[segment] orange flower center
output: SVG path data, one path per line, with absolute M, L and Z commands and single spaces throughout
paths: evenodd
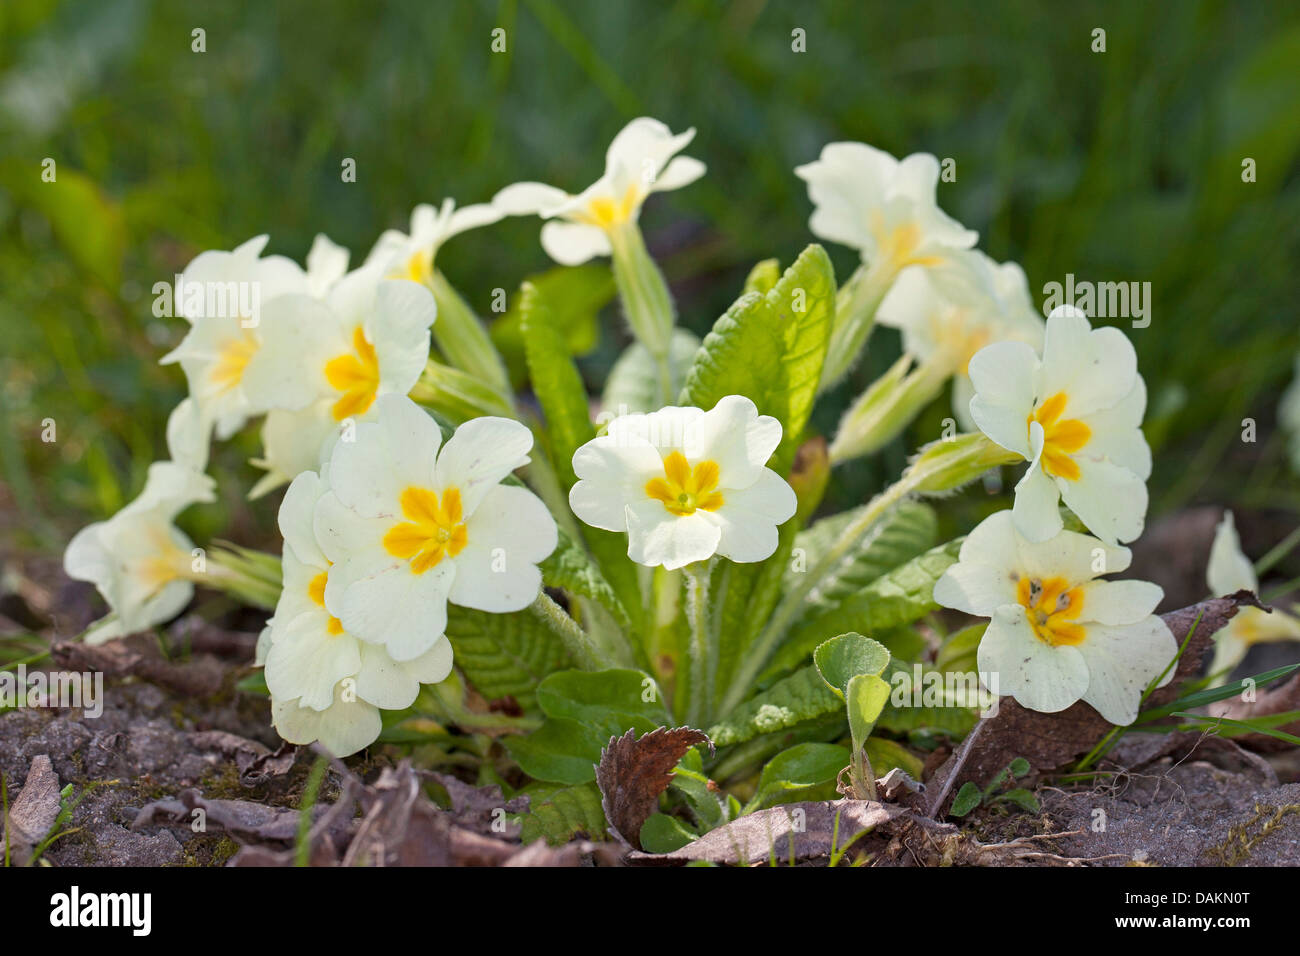
M 1042 468 L 1046 474 L 1074 481 L 1080 477 L 1080 468 L 1071 455 L 1084 447 L 1090 439 L 1091 431 L 1088 425 L 1077 419 L 1060 420 L 1067 402 L 1067 395 L 1061 392 L 1043 401 L 1027 419 L 1027 426 L 1032 427 L 1033 422 L 1038 421 L 1044 430 L 1044 446 L 1041 458 Z
M 1051 646 L 1076 645 L 1084 640 L 1086 633 L 1082 626 L 1074 622 L 1082 611 L 1084 598 L 1080 587 L 1071 588 L 1065 579 L 1057 577 L 1041 580 L 1021 576 L 1017 583 L 1017 597 L 1037 638 Z
M 378 360 L 374 346 L 367 340 L 363 328 L 359 326 L 354 329 L 352 337 L 353 351 L 333 358 L 326 363 L 324 371 L 330 386 L 342 394 L 332 407 L 333 418 L 337 421 L 364 414 L 375 400 L 380 380 Z
M 455 557 L 468 543 L 467 531 L 464 523 L 461 495 L 457 487 L 449 487 L 444 490 L 440 501 L 436 492 L 425 488 L 408 487 L 399 498 L 404 517 L 411 520 L 393 526 L 383 537 L 383 546 L 393 556 L 409 560 L 412 572 L 418 575 L 439 564 L 445 556 Z
M 663 459 L 665 476 L 653 478 L 645 484 L 645 493 L 653 499 L 661 501 L 667 511 L 679 516 L 691 515 L 698 509 L 714 512 L 724 504 L 723 496 L 716 491 L 720 476 L 719 464 L 711 460 L 700 461 L 692 468 L 680 451 L 674 451 Z

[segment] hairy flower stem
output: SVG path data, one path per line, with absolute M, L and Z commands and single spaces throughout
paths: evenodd
M 594 639 L 571 617 L 542 590 L 529 608 L 550 630 L 558 636 L 581 669 L 591 671 L 613 667 L 617 664 L 604 648 L 599 647 Z
M 818 389 L 819 393 L 826 391 L 838 383 L 849 371 L 857 360 L 875 321 L 877 309 L 900 270 L 894 258 L 883 256 L 869 266 L 862 264 L 852 275 L 837 295 L 835 320 Z
M 610 230 L 614 276 L 626 317 L 634 335 L 653 357 L 656 365 L 660 400 L 663 405 L 674 404 L 679 384 L 675 380 L 669 355 L 675 319 L 673 302 L 662 273 L 648 252 L 638 225 L 635 221 L 629 221 Z
M 844 414 L 828 451 L 832 466 L 870 454 L 878 450 L 900 433 L 941 391 L 956 369 L 957 363 L 949 353 L 940 351 L 910 370 L 911 358 L 906 355 L 862 394 Z
M 702 727 L 711 714 L 711 685 L 715 674 L 718 655 L 717 640 L 711 636 L 710 617 L 708 612 L 709 590 L 712 562 L 700 561 L 686 567 L 687 590 L 687 615 L 690 626 L 689 665 L 690 688 L 686 711 L 686 724 L 692 727 Z

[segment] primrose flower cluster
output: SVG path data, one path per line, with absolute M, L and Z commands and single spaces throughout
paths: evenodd
M 1083 700 L 1116 724 L 1134 720 L 1144 688 L 1167 673 L 1177 646 L 1155 611 L 1162 591 L 1151 583 L 1102 579 L 1126 569 L 1145 521 L 1151 454 L 1140 429 L 1147 395 L 1129 339 L 1066 306 L 1041 319 L 1020 265 L 997 262 L 974 247 L 978 236 L 938 208 L 939 162 L 925 153 L 898 159 L 862 143 L 833 143 L 795 173 L 808 184 L 814 235 L 858 249 L 863 262 L 838 291 L 823 249 L 829 331 L 808 399 L 842 385 L 877 324 L 901 332 L 903 358 L 850 404 L 827 448 L 824 465 L 845 465 L 893 440 L 951 381 L 954 416 L 970 433 L 924 447 L 901 479 L 845 522 L 818 565 L 793 583 L 766 574 L 776 594 L 731 676 L 718 674 L 721 636 L 705 603 L 718 564 L 768 562 L 816 508 L 824 482 L 796 481 L 789 462 L 806 425 L 769 403 L 772 389 L 689 400 L 708 346 L 676 328 L 672 296 L 640 233 L 639 212 L 651 195 L 687 186 L 706 173 L 703 163 L 681 154 L 695 136 L 640 117 L 613 138 L 600 179 L 577 194 L 532 181 L 507 186 L 485 204 L 416 207 L 407 233 L 389 230 L 355 269 L 349 251 L 318 235 L 304 266 L 265 252 L 266 236 L 194 258 L 177 284 L 202 294 L 176 297 L 188 332 L 163 362 L 180 364 L 190 390 L 167 424 L 169 461 L 154 464 L 138 500 L 75 536 L 64 557 L 69 575 L 95 583 L 111 611 L 85 638 L 104 641 L 161 624 L 182 611 L 201 582 L 274 610 L 258 644 L 275 726 L 284 739 L 350 755 L 380 736 L 383 711 L 404 711 L 457 667 L 451 625 L 460 613 L 532 614 L 584 669 L 631 665 L 649 656 L 631 632 L 664 612 L 687 617 L 691 719 L 721 717 L 752 691 L 832 562 L 868 540 L 891 507 L 910 495 L 950 491 L 998 465 L 1025 462 L 1011 506 L 975 527 L 934 589 L 936 602 L 990 620 L 978 649 L 978 667 L 1027 708 L 1055 712 Z M 436 264 L 441 245 L 460 233 L 523 214 L 542 218 L 541 246 L 562 267 L 607 255 L 633 342 L 614 370 L 643 364 L 645 401 L 593 430 L 579 382 L 580 425 L 551 436 L 514 392 L 506 363 L 486 328 Z M 240 550 L 196 548 L 175 524 L 184 508 L 215 499 L 207 468 L 209 446 L 261 418 L 256 497 L 287 484 L 277 520 L 284 541 L 281 559 Z M 610 576 L 635 592 L 618 606 L 627 627 L 589 612 L 594 588 L 560 607 L 543 589 L 543 570 L 562 543 L 599 565 L 600 534 L 626 536 L 615 557 L 656 572 Z M 1211 583 L 1253 584 L 1229 551 L 1230 515 L 1212 563 Z M 737 305 L 756 308 L 790 291 L 774 279 L 750 287 Z M 1245 617 L 1219 650 L 1227 667 L 1254 635 Z M 1066 529 L 1062 503 L 1088 533 Z M 555 442 L 584 431 L 554 460 Z

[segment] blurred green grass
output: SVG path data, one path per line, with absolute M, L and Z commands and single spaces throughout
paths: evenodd
M 540 0 L 424 3 L 194 2 L 7 0 L 0 13 L 0 400 L 4 533 L 21 545 L 57 549 L 77 525 L 112 512 L 139 491 L 148 463 L 164 454 L 164 418 L 185 390 L 180 372 L 155 362 L 183 333 L 183 322 L 151 316 L 151 290 L 198 253 L 269 231 L 272 251 L 301 258 L 320 230 L 362 257 L 383 227 L 404 227 L 412 205 L 452 195 L 461 203 L 482 201 L 506 183 L 532 178 L 578 190 L 597 178 L 609 139 L 631 117 L 644 113 L 699 132 L 689 151 L 710 165 L 704 181 L 650 204 L 643 221 L 678 295 L 683 323 L 702 333 L 735 295 L 751 263 L 775 254 L 788 263 L 808 241 L 808 198 L 792 170 L 834 139 L 860 139 L 900 155 L 920 149 L 957 160 L 957 182 L 940 186 L 940 203 L 979 234 L 990 255 L 1023 262 L 1033 291 L 1065 278 L 1153 283 L 1152 325 L 1129 333 L 1151 394 L 1147 428 L 1158 462 L 1151 482 L 1153 516 L 1198 500 L 1300 513 L 1300 483 L 1289 473 L 1271 420 L 1300 343 L 1300 177 L 1300 14 L 1283 4 L 1048 5 L 1026 2 L 784 5 L 753 0 L 640 3 Z M 493 292 L 547 266 L 535 220 L 514 220 L 455 239 L 438 261 L 484 315 Z M 273 538 L 273 501 L 244 506 L 257 439 L 253 428 L 213 456 L 223 500 L 186 520 L 194 532 L 254 543 Z M 833 501 L 855 502 L 898 471 L 910 446 L 938 435 L 946 397 L 886 453 L 836 474 Z M 831 430 L 845 401 L 897 356 L 897 336 L 878 331 L 851 387 L 824 403 L 814 423 Z M 625 338 L 614 309 L 584 369 L 595 387 Z M 1242 418 L 1259 421 L 1259 442 L 1241 443 Z M 842 278 L 855 264 L 849 250 L 831 249 Z M 493 28 L 506 29 L 508 53 L 489 52 Z M 1258 182 L 1241 182 L 1241 159 L 1257 159 Z M 40 181 L 43 158 L 57 160 L 57 185 Z M 1107 52 L 1090 52 L 1093 28 L 1107 30 Z M 356 159 L 357 182 L 340 181 L 343 158 Z M 191 52 L 192 29 L 206 30 L 206 53 Z M 793 29 L 806 31 L 807 53 L 791 52 Z M 39 440 L 44 420 L 55 419 L 58 442 Z

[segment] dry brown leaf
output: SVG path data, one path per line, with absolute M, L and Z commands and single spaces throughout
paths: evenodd
M 806 802 L 783 805 L 749 814 L 711 831 L 681 849 L 666 854 L 632 853 L 628 861 L 642 863 L 683 863 L 693 861 L 746 865 L 774 860 L 780 863 L 827 858 L 834 849 L 844 848 L 860 832 L 902 818 L 911 819 L 913 815 L 903 808 L 870 801 L 845 800 Z
M 704 743 L 713 751 L 712 741 L 703 732 L 685 727 L 655 729 L 636 739 L 634 729 L 619 738 L 612 737 L 602 753 L 595 777 L 602 794 L 602 804 L 611 834 L 630 847 L 640 848 L 639 834 L 646 819 L 658 809 L 658 796 L 671 784 L 674 769 L 689 748 Z
M 26 865 L 35 847 L 45 836 L 56 821 L 60 808 L 60 790 L 59 781 L 48 756 L 42 754 L 33 758 L 24 785 L 9 809 L 8 817 L 0 828 L 0 845 L 6 845 L 15 865 Z

